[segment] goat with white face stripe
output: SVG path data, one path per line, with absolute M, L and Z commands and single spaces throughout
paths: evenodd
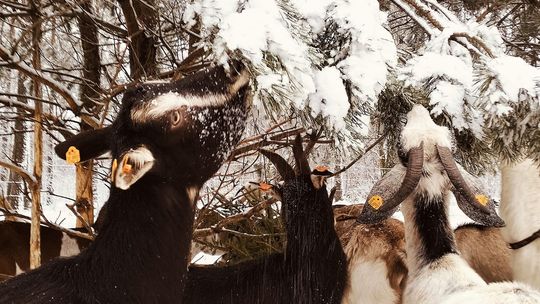
M 540 303 L 540 293 L 522 285 L 511 283 L 496 283 L 488 285 L 475 273 L 459 255 L 448 218 L 448 209 L 449 197 L 451 190 L 456 197 L 459 207 L 472 219 L 488 226 L 504 226 L 503 222 L 496 214 L 494 204 L 477 185 L 473 177 L 455 163 L 452 155 L 450 134 L 447 128 L 436 125 L 431 119 L 428 110 L 417 104 L 408 114 L 408 121 L 401 134 L 401 164 L 397 165 L 374 186 L 362 213 L 357 220 L 362 223 L 374 223 L 391 216 L 401 204 L 405 220 L 405 234 L 407 253 L 407 261 L 409 273 L 402 303 L 420 304 L 429 303 L 496 303 Z M 400 185 L 395 181 L 401 181 Z
M 119 113 L 112 125 L 103 129 L 80 133 L 55 147 L 58 156 L 78 162 L 88 160 L 110 151 L 114 160 L 111 173 L 112 183 L 109 199 L 100 213 L 99 234 L 91 245 L 77 256 L 52 261 L 37 269 L 16 277 L 0 284 L 0 303 L 54 304 L 127 303 L 182 303 L 193 225 L 193 205 L 202 186 L 219 168 L 228 153 L 240 138 L 244 127 L 250 93 L 247 71 L 240 66 L 227 73 L 223 67 L 210 68 L 170 83 L 158 84 L 143 84 L 125 93 Z M 72 158 L 70 153 L 78 150 L 80 155 Z

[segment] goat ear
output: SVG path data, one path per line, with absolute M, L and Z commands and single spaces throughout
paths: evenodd
M 357 219 L 357 222 L 364 224 L 374 224 L 391 217 L 399 207 L 399 204 L 392 208 L 386 211 L 379 210 L 385 201 L 390 200 L 398 191 L 405 177 L 406 169 L 403 165 L 397 164 L 373 186 L 360 215 Z
M 452 191 L 457 201 L 459 207 L 468 217 L 477 222 L 487 226 L 498 227 L 502 227 L 505 225 L 503 220 L 497 215 L 495 208 L 495 203 L 493 199 L 487 195 L 487 193 L 480 185 L 477 179 L 469 173 L 461 166 L 457 165 L 462 176 L 465 181 L 474 194 L 474 202 L 472 199 L 468 199 L 467 196 L 462 194 L 462 192 L 453 188 Z M 480 209 L 478 208 L 478 204 L 482 205 L 486 208 Z
M 123 190 L 127 190 L 137 181 L 147 173 L 154 166 L 154 158 L 152 153 L 146 147 L 142 146 L 135 149 L 130 150 L 122 154 L 121 160 L 119 162 L 115 159 L 113 162 L 111 176 L 114 186 Z
M 61 158 L 71 163 L 82 162 L 95 158 L 109 151 L 110 149 L 110 140 L 112 133 L 111 127 L 106 127 L 101 129 L 86 131 L 80 133 L 56 145 L 55 150 L 56 154 Z
M 298 174 L 305 175 L 309 174 L 311 170 L 310 171 L 309 165 L 306 154 L 304 154 L 303 146 L 302 141 L 302 137 L 299 135 L 297 135 L 294 140 L 293 147 L 293 153 L 296 163 L 296 171 Z
M 295 175 L 295 173 L 292 167 L 279 155 L 273 152 L 262 149 L 259 150 L 259 151 L 272 162 L 278 171 L 281 176 L 283 180 L 287 180 L 294 179 Z

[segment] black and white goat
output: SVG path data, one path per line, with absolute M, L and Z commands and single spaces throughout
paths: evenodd
M 540 290 L 540 164 L 536 163 L 531 159 L 526 159 L 503 165 L 501 169 L 501 198 L 500 209 L 501 217 L 506 221 L 506 226 L 502 229 L 502 233 L 505 240 L 512 247 L 511 260 L 514 281 L 515 280 L 526 283 Z
M 497 216 L 493 202 L 480 189 L 476 184 L 473 177 L 455 163 L 451 150 L 451 137 L 448 129 L 437 125 L 432 121 L 427 110 L 419 105 L 415 105 L 408 115 L 408 120 L 401 134 L 400 143 L 400 157 L 402 164 L 397 165 L 375 185 L 358 220 L 362 223 L 375 223 L 391 216 L 400 204 L 405 220 L 405 233 L 407 254 L 408 277 L 402 303 L 440 303 L 451 304 L 474 303 L 540 303 L 540 293 L 518 283 L 493 283 L 488 285 L 467 264 L 459 255 L 448 218 L 448 210 L 449 196 L 452 189 L 460 207 L 470 218 L 488 226 L 504 226 L 503 221 Z
M 77 256 L 55 260 L 37 269 L 0 284 L 0 303 L 181 303 L 192 235 L 193 209 L 200 188 L 218 169 L 229 151 L 238 141 L 244 128 L 247 109 L 248 87 L 249 78 L 245 69 L 228 75 L 222 66 L 197 73 L 175 82 L 143 84 L 125 93 L 118 116 L 111 126 L 100 130 L 82 133 L 58 145 L 55 151 L 60 155 L 81 151 L 77 157 L 82 161 L 98 156 L 110 150 L 113 158 L 112 187 L 103 220 L 97 238 L 87 249 Z
M 284 181 L 283 185 L 278 191 L 282 199 L 282 216 L 285 222 L 287 239 L 285 252 L 230 266 L 221 267 L 193 266 L 189 269 L 185 295 L 183 303 L 220 304 L 232 303 L 267 304 L 324 304 L 341 303 L 347 279 L 347 271 L 346 258 L 334 228 L 332 206 L 324 182 L 324 172 L 311 171 L 299 137 L 298 136 L 293 147 L 296 164 L 296 171 L 280 156 L 270 151 L 261 151 L 277 168 Z

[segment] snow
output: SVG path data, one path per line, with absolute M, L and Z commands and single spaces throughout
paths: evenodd
M 348 97 L 342 80 L 340 71 L 334 67 L 326 67 L 319 71 L 315 75 L 316 92 L 312 93 L 309 98 L 309 104 L 312 110 L 313 116 L 317 116 L 319 113 L 326 117 L 330 118 L 335 128 L 343 128 L 343 119 L 347 114 L 349 107 Z
M 472 85 L 472 67 L 468 65 L 460 59 L 455 56 L 430 52 L 426 52 L 425 54 L 412 58 L 401 71 L 399 79 L 405 81 L 406 85 L 421 86 L 432 78 L 441 77 L 445 77 L 458 83 L 466 88 L 470 88 Z
M 500 90 L 501 94 L 492 95 L 491 101 L 494 102 L 500 101 L 497 99 L 503 99 L 514 103 L 520 100 L 520 95 L 523 89 L 532 97 L 540 97 L 540 69 L 533 67 L 520 58 L 511 56 L 504 55 L 485 62 L 490 76 L 498 80 L 491 85 L 498 88 L 492 88 L 493 91 Z
M 231 54 L 239 55 L 253 66 L 256 89 L 254 101 L 257 110 L 271 111 L 277 107 L 268 107 L 265 102 L 268 96 L 275 97 L 279 111 L 293 110 L 300 112 L 310 107 L 312 120 L 321 114 L 328 130 L 345 133 L 365 133 L 364 126 L 360 128 L 347 123 L 350 105 L 343 86 L 338 81 L 350 81 L 353 95 L 361 102 L 372 108 L 385 85 L 390 74 L 388 70 L 397 64 L 397 50 L 391 35 L 385 27 L 386 14 L 380 11 L 378 2 L 374 0 L 364 1 L 329 0 L 316 1 L 300 0 L 287 1 L 277 0 L 248 0 L 244 1 L 228 0 L 197 0 L 186 7 L 183 19 L 189 27 L 197 23 L 195 16 L 200 16 L 201 36 L 207 38 L 200 43 L 202 47 L 211 50 L 216 62 L 225 63 Z M 330 52 L 332 58 L 326 58 L 312 46 L 319 39 L 318 34 L 332 21 L 340 28 L 331 39 L 342 37 L 350 42 L 342 49 Z M 326 62 L 334 65 L 330 68 L 324 68 Z M 279 66 L 273 64 L 278 59 Z

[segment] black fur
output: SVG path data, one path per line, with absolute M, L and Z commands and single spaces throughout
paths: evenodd
M 226 88 L 229 80 L 222 67 L 192 75 L 170 85 L 153 84 L 140 86 L 145 90 L 135 89 L 126 93 L 118 116 L 108 132 L 100 132 L 111 136 L 88 136 L 89 140 L 108 141 L 113 158 L 118 159 L 125 152 L 143 145 L 149 149 L 156 160 L 153 168 L 126 191 L 112 187 L 97 237 L 90 247 L 75 257 L 58 259 L 35 270 L 19 276 L 0 284 L 0 303 L 60 303 L 181 303 L 185 281 L 192 231 L 193 218 L 192 203 L 189 198 L 187 187 L 199 187 L 216 172 L 228 152 L 239 139 L 245 123 L 247 86 L 243 87 L 227 106 L 203 109 L 187 108 L 188 120 L 180 129 L 171 129 L 167 120 L 153 121 L 142 124 L 134 124 L 129 117 L 133 104 L 150 100 L 141 94 L 159 95 L 162 87 L 180 92 L 203 95 Z M 76 136 L 56 152 L 61 155 L 74 142 L 84 147 L 93 145 Z M 202 114 L 205 118 L 205 124 L 197 120 Z
M 414 202 L 414 218 L 415 224 L 423 249 L 423 261 L 427 264 L 438 259 L 447 254 L 452 253 L 457 253 L 453 232 L 448 221 L 447 211 L 445 208 L 446 203 L 441 196 L 434 197 L 418 194 Z
M 340 242 L 334 229 L 333 212 L 326 188 L 315 189 L 308 174 L 297 176 L 284 182 L 282 193 L 282 203 L 287 236 L 287 244 L 285 252 L 281 254 L 275 254 L 259 259 L 225 267 L 193 266 L 189 268 L 188 277 L 183 303 L 215 304 L 219 303 L 273 304 L 322 304 L 341 303 L 344 290 L 347 280 L 347 261 Z

